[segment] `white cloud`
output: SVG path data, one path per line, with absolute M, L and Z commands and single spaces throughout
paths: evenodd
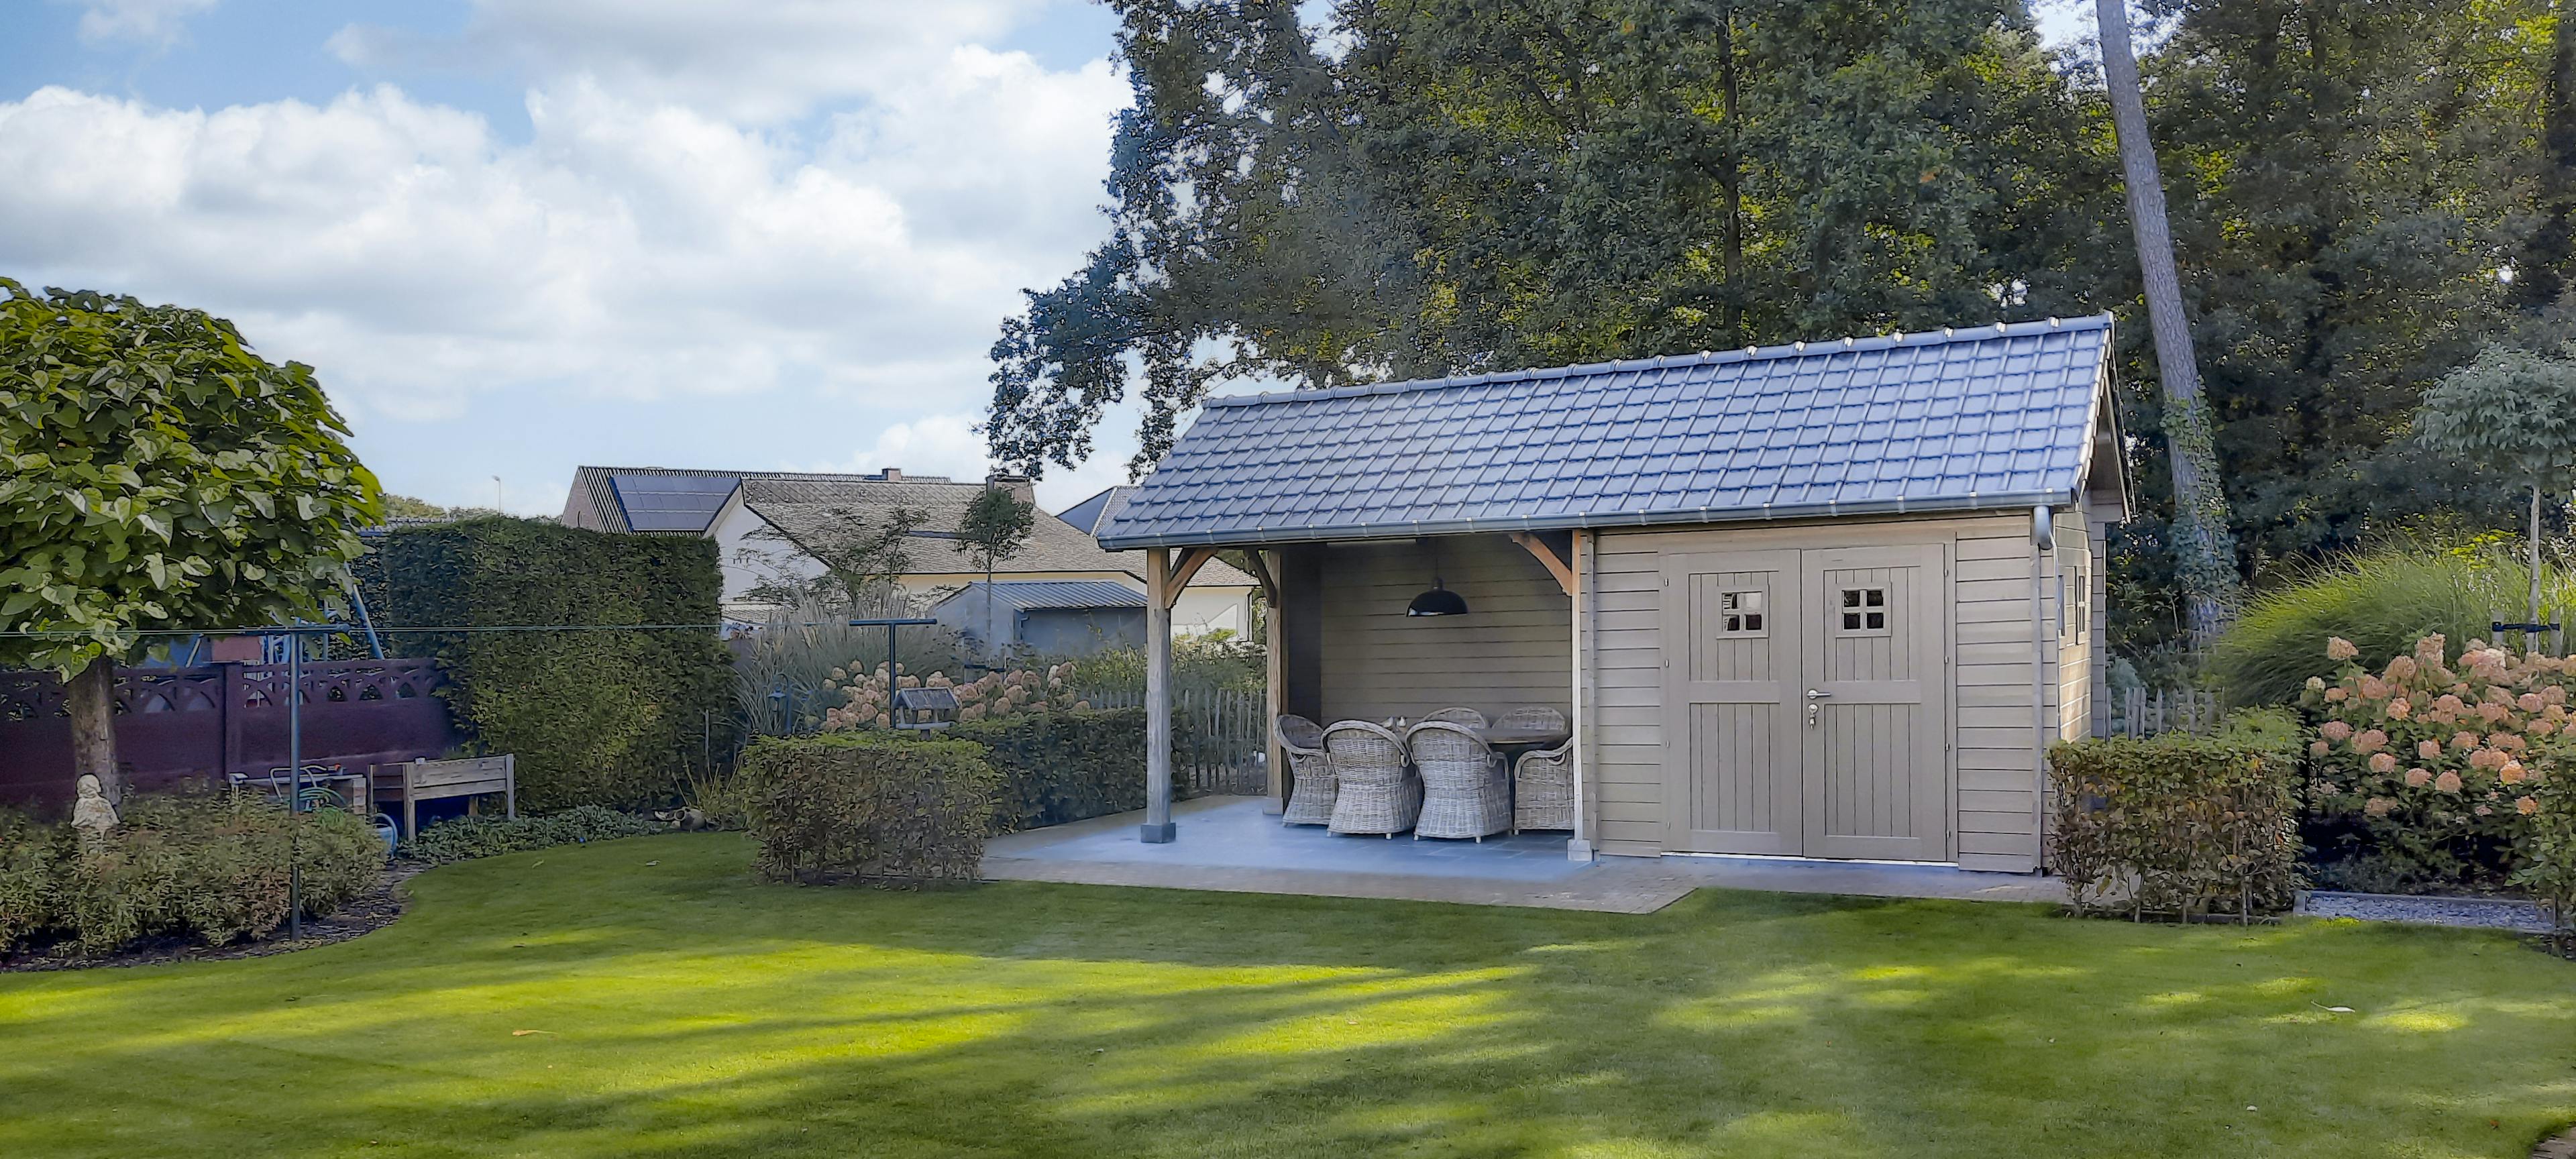
M 77 31 L 84 41 L 94 43 L 116 40 L 132 40 L 165 45 L 178 37 L 188 17 L 213 8 L 218 0 L 80 0 L 83 11 Z
M 1090 210 L 1106 160 L 1110 116 L 1127 94 L 1105 62 L 1067 73 L 967 45 L 919 67 L 920 100 L 836 117 L 827 140 L 811 149 L 677 105 L 644 103 L 585 80 L 529 93 L 532 140 L 504 143 L 479 116 L 417 101 L 391 86 L 347 94 L 321 107 L 290 101 L 186 112 L 49 87 L 0 110 L 0 224 L 0 267 L 25 281 L 118 289 L 206 306 L 235 318 L 270 356 L 313 362 L 346 405 L 401 418 L 451 414 L 477 394 L 555 388 L 623 398 L 784 388 L 883 403 L 980 403 L 989 343 L 1021 287 L 1059 279 L 1097 232 Z

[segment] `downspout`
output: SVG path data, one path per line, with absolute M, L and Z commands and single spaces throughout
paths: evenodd
M 2047 593 L 2043 559 L 2055 550 L 2053 510 L 2043 503 L 2033 508 L 2030 618 L 2033 652 L 2032 682 L 2034 775 L 2032 812 L 2034 845 L 2033 873 L 2043 870 L 2045 843 L 2046 754 L 2051 735 L 2047 710 L 2047 639 L 2044 628 Z

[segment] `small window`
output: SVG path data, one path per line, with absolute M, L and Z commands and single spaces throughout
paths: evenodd
M 1765 593 L 1759 590 L 1723 592 L 1721 596 L 1722 634 L 1733 636 L 1754 636 L 1765 635 Z
M 1841 589 L 1836 613 L 1839 617 L 1838 635 L 1880 635 L 1889 632 L 1889 613 L 1886 588 L 1881 587 L 1847 587 Z

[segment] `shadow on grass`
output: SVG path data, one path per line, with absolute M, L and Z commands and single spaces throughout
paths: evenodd
M 921 894 L 751 884 L 738 838 L 653 838 L 474 863 L 421 878 L 414 915 L 361 942 L 257 962 L 0 979 L 0 1154 L 1117 1155 L 2515 1155 L 2576 1112 L 2576 969 L 2490 936 L 2312 923 L 2248 930 L 2069 921 L 2032 907 L 1704 891 L 1653 916 L 1027 884 Z

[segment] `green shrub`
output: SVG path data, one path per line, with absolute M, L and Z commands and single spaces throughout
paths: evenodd
M 2529 891 L 2547 908 L 2562 934 L 2576 935 L 2576 775 L 2561 768 L 2544 776 L 2529 795 L 2534 801 L 2525 842 L 2523 862 L 2511 881 Z
M 584 804 L 631 808 L 670 802 L 695 754 L 728 748 L 732 698 L 729 660 L 714 634 L 722 582 L 712 541 L 691 537 L 605 534 L 538 521 L 494 517 L 391 532 L 357 571 L 376 589 L 366 593 L 380 622 L 396 626 L 673 625 L 677 627 L 623 631 L 501 631 L 412 636 L 445 663 L 450 685 L 443 692 L 477 752 L 516 754 L 521 803 L 541 812 Z
M 378 882 L 385 850 L 373 828 L 350 814 L 328 808 L 293 818 L 281 807 L 253 794 L 225 793 L 140 796 L 126 802 L 119 827 L 102 836 L 78 835 L 68 826 L 13 821 L 12 846 L 25 848 L 0 860 L 0 948 L 11 948 L 48 933 L 69 937 L 84 954 L 104 954 L 153 935 L 194 935 L 216 945 L 270 934 L 288 919 L 290 856 L 301 871 L 302 907 L 309 916 L 334 912 Z
M 2326 640 L 2340 636 L 2356 645 L 2360 662 L 2373 670 L 2412 649 L 2419 637 L 2439 633 L 2457 641 L 2485 638 L 2496 619 L 2519 620 L 2527 613 L 2530 568 L 2504 544 L 2484 543 L 2457 547 L 2401 546 L 2343 558 L 2297 571 L 2290 582 L 2259 592 L 2211 649 L 2205 672 L 2231 705 L 2284 705 L 2296 700 L 2309 678 L 2333 679 L 2340 664 L 2325 657 Z M 2557 565 L 2544 565 L 2543 599 L 2551 608 L 2576 605 L 2576 577 Z
M 1145 709 L 1124 709 L 1020 714 L 957 724 L 945 736 L 982 745 L 1000 782 L 993 826 L 998 833 L 1031 829 L 1145 807 Z
M 920 740 L 863 732 L 796 738 L 761 737 L 745 752 L 739 767 L 749 799 L 749 829 L 757 845 L 756 868 L 770 879 L 813 882 L 846 879 L 898 882 L 975 878 L 994 814 L 997 780 L 981 745 L 959 740 Z
M 407 860 L 440 864 L 555 846 L 667 832 L 670 826 L 646 817 L 597 806 L 578 806 L 548 814 L 524 816 L 515 819 L 493 816 L 465 816 L 429 826 L 399 846 L 397 855 Z
M 2298 854 L 2298 730 L 2286 712 L 2238 712 L 2214 735 L 2169 734 L 2149 739 L 2102 739 L 2058 744 L 2048 754 L 2055 809 L 2049 840 L 2050 865 L 2067 883 L 2070 901 L 2079 912 L 2106 909 L 2190 918 L 2220 912 L 2250 913 L 2282 909 L 2294 899 Z

